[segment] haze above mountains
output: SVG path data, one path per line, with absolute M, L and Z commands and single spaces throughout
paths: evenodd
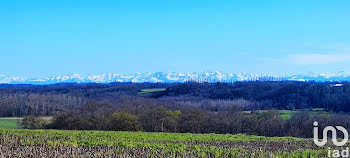
M 41 78 L 29 78 L 10 76 L 0 75 L 0 84 L 29 84 L 40 85 L 62 83 L 100 83 L 123 82 L 128 82 L 139 83 L 146 82 L 155 83 L 159 82 L 164 83 L 174 83 L 178 82 L 181 83 L 189 81 L 204 82 L 224 82 L 229 83 L 239 81 L 284 81 L 288 80 L 293 81 L 315 81 L 319 82 L 336 81 L 350 81 L 350 73 L 343 72 L 331 73 L 324 73 L 318 74 L 312 73 L 292 75 L 285 76 L 269 75 L 263 75 L 243 73 L 225 73 L 217 71 L 215 72 L 189 73 L 164 72 L 148 73 L 113 74 L 111 73 L 106 73 L 98 75 L 89 75 L 83 76 L 78 74 L 64 75 L 51 77 Z

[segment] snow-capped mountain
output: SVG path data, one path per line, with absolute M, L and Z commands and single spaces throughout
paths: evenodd
M 92 75 L 82 76 L 78 74 L 67 75 L 42 78 L 32 78 L 14 77 L 10 76 L 0 75 L 0 84 L 35 84 L 39 85 L 44 84 L 69 83 L 99 83 L 122 82 L 130 82 L 137 83 L 148 82 L 155 83 L 159 82 L 168 83 L 193 81 L 198 82 L 225 82 L 229 83 L 239 81 L 281 81 L 285 80 L 302 81 L 316 81 L 320 82 L 333 81 L 350 81 L 350 73 L 343 72 L 333 73 L 327 73 L 316 74 L 312 73 L 292 75 L 286 76 L 266 75 L 262 75 L 242 73 L 235 74 L 231 73 L 225 73 L 217 71 L 215 72 L 189 73 L 178 73 L 172 72 L 166 73 L 162 72 L 152 73 L 140 73 L 120 74 L 116 74 L 106 73 L 98 75 Z

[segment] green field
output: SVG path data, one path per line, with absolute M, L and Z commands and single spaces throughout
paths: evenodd
M 279 110 L 280 116 L 283 120 L 287 120 L 291 118 L 297 111 L 285 110 Z
M 0 118 L 0 128 L 11 129 L 17 129 L 21 128 L 20 125 L 20 123 L 22 119 L 21 117 L 3 117 L 5 118 Z M 48 122 L 52 120 L 52 117 L 48 116 L 42 116 L 44 117 L 39 117 L 41 118 Z
M 289 119 L 295 114 L 298 112 L 301 112 L 301 110 L 278 110 L 279 113 L 281 118 L 284 120 L 288 120 Z M 321 115 L 330 114 L 326 112 L 325 112 L 323 108 L 314 108 L 316 109 L 306 110 L 304 111 L 307 112 L 311 114 L 312 115 L 323 114 Z M 259 113 L 266 112 L 269 110 L 259 110 Z M 246 113 L 251 113 L 251 111 L 243 111 Z
M 19 123 L 21 119 L 22 118 L 16 118 L 12 117 L 14 118 L 0 118 L 0 128 L 4 128 L 13 129 L 20 128 Z
M 158 92 L 166 91 L 166 88 L 155 88 L 151 89 L 141 89 L 141 91 L 137 94 L 146 94 Z
M 287 137 L 268 137 L 225 134 L 227 135 L 211 134 L 186 134 L 164 133 L 126 132 L 88 131 L 41 130 L 7 129 L 0 129 L 0 153 L 4 153 L 5 158 L 10 155 L 14 157 L 55 157 L 59 156 L 68 157 L 175 157 L 205 157 L 274 157 L 284 158 L 291 157 L 325 157 L 327 153 L 326 147 L 320 148 L 314 145 L 312 139 L 306 139 Z

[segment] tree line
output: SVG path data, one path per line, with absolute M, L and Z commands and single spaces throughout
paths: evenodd
M 162 83 L 121 83 L 99 84 L 62 84 L 37 86 L 31 85 L 0 85 L 0 117 L 27 116 L 23 121 L 23 127 L 30 128 L 68 129 L 85 130 L 119 130 L 157 132 L 223 133 L 241 133 L 270 136 L 287 136 L 308 137 L 312 136 L 313 121 L 317 120 L 321 127 L 328 125 L 342 125 L 349 129 L 350 93 L 350 84 L 345 82 L 337 86 L 335 82 L 326 83 L 312 82 L 300 82 L 284 81 L 282 82 L 237 82 L 232 84 L 222 83 L 197 83 L 193 82 L 168 84 Z M 283 120 L 276 110 L 289 110 L 300 111 L 290 119 Z M 312 108 L 324 108 L 328 113 L 323 115 L 314 115 L 305 111 Z M 138 93 L 143 89 L 165 88 L 165 91 L 145 94 Z M 53 116 L 53 120 L 48 124 L 37 116 Z M 259 110 L 271 110 L 267 112 L 259 112 Z
M 101 106 L 101 103 L 95 102 L 88 102 L 78 111 L 57 113 L 49 123 L 39 117 L 33 116 L 26 116 L 22 121 L 23 128 L 38 129 L 51 129 L 74 130 L 97 130 L 120 131 L 134 131 L 157 132 L 186 133 L 198 133 L 239 134 L 244 134 L 266 136 L 287 136 L 311 138 L 313 135 L 313 125 L 314 121 L 319 122 L 319 127 L 322 128 L 329 125 L 333 126 L 340 125 L 350 130 L 350 116 L 342 114 L 331 114 L 327 113 L 316 115 L 307 111 L 300 111 L 295 114 L 289 119 L 285 120 L 281 118 L 280 113 L 276 110 L 272 110 L 256 113 L 250 113 L 233 108 L 225 111 L 215 111 L 217 112 L 204 111 L 198 108 L 190 108 L 181 110 L 174 110 L 168 109 L 162 106 L 157 106 L 141 112 L 134 113 L 131 111 L 107 111 L 96 110 L 96 106 Z
M 198 107 L 205 111 L 213 111 L 224 110 L 230 106 L 238 106 L 244 110 L 266 110 L 271 109 L 288 110 L 318 108 L 323 108 L 332 113 L 350 113 L 350 84 L 346 82 L 342 83 L 342 86 L 335 86 L 336 82 L 323 83 L 317 82 L 294 82 L 290 81 L 276 82 L 258 82 L 237 82 L 232 84 L 224 83 L 197 83 L 193 82 L 168 84 L 164 83 L 121 83 L 99 84 L 62 84 L 37 86 L 33 85 L 0 85 L 0 117 L 4 117 L 34 115 L 54 115 L 60 112 L 65 112 L 79 109 L 88 101 L 96 101 L 108 103 L 112 108 L 117 109 L 125 107 L 125 96 L 145 102 L 152 102 L 152 104 L 162 104 L 166 107 L 172 108 L 175 106 L 187 106 Z M 165 91 L 147 94 L 139 94 L 141 90 L 147 88 L 165 88 Z M 207 102 L 220 102 L 221 105 L 212 103 Z

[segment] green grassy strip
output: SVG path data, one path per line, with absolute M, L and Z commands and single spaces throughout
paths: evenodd
M 141 93 L 140 91 L 139 94 L 144 94 L 153 93 L 157 92 L 166 91 L 166 88 L 155 88 L 151 89 L 141 89 Z
M 240 134 L 236 135 L 226 134 L 202 134 L 180 133 L 158 133 L 136 132 L 124 132 L 120 131 L 116 132 L 110 131 L 76 131 L 54 130 L 38 130 L 16 129 L 0 129 L 0 135 L 18 136 L 21 137 L 25 136 L 38 137 L 56 138 L 57 137 L 74 139 L 78 138 L 85 139 L 91 139 L 114 140 L 131 140 L 154 141 L 201 141 L 205 142 L 210 141 L 304 141 L 306 140 L 301 138 L 287 137 L 273 137 L 253 136 Z

